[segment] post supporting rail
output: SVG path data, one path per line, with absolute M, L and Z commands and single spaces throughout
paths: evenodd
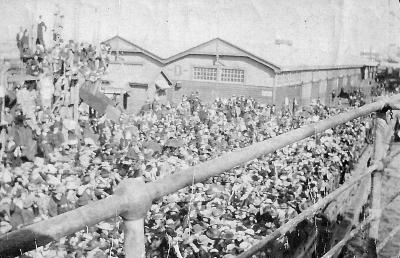
M 381 112 L 376 112 L 375 125 L 375 138 L 373 158 L 374 162 L 382 160 L 386 154 L 389 145 L 387 142 L 387 133 L 389 126 L 386 120 L 386 112 L 379 111 Z M 381 197 L 382 177 L 382 173 L 384 168 L 374 171 L 371 178 L 371 207 L 369 213 L 376 216 L 376 217 L 380 217 L 381 211 Z M 370 224 L 369 232 L 368 247 L 368 257 L 376 257 L 377 253 L 376 245 L 378 240 L 378 235 L 380 218 Z
M 147 184 L 142 183 L 133 178 L 122 181 L 111 196 L 51 218 L 25 227 L 21 229 L 0 236 L 0 255 L 5 257 L 14 255 L 15 256 L 58 239 L 109 218 L 120 215 L 127 220 L 136 220 L 144 218 L 153 201 L 194 183 L 201 182 L 212 176 L 216 176 L 228 170 L 259 157 L 273 152 L 281 148 L 338 125 L 369 114 L 386 106 L 400 101 L 400 95 L 396 95 L 361 107 L 316 123 L 302 127 L 281 135 L 223 155 L 217 158 L 177 172 L 169 176 Z M 303 214 L 298 217 L 306 218 Z
M 124 220 L 124 243 L 125 257 L 132 257 L 145 258 L 145 241 L 144 222 L 144 218 L 134 220 Z
M 143 202 L 139 207 L 136 206 L 126 207 L 125 212 L 120 213 L 120 214 L 124 221 L 124 245 L 125 257 L 145 258 L 145 243 L 144 220 L 147 212 L 150 208 L 152 200 L 147 195 L 148 199 Z M 126 191 L 126 189 L 130 189 L 136 187 L 136 191 L 145 190 L 146 186 L 142 177 L 138 178 L 133 178 L 128 181 L 122 182 L 117 188 L 116 192 L 122 196 L 132 193 Z

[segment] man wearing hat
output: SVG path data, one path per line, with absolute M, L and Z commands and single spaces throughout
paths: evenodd
M 42 19 L 42 17 L 40 14 L 39 18 L 39 22 L 37 26 L 37 39 L 36 43 L 42 45 L 44 47 L 45 47 L 44 38 L 44 31 L 48 30 L 47 29 L 47 26 L 45 24 Z

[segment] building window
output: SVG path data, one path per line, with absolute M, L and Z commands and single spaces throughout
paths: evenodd
M 238 69 L 224 69 L 223 67 L 221 74 L 221 81 L 226 82 L 231 82 L 244 83 L 244 70 Z
M 215 68 L 197 67 L 194 67 L 193 70 L 193 79 L 198 80 L 216 81 L 217 79 L 217 69 Z

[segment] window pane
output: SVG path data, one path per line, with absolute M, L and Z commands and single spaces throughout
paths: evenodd
M 244 83 L 244 70 L 238 69 L 222 69 L 221 77 L 221 81 L 228 82 Z
M 194 67 L 193 72 L 193 78 L 197 80 L 201 80 L 216 81 L 217 77 L 217 69 L 215 68 L 198 67 Z

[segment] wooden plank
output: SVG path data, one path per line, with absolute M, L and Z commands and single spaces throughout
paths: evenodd
M 79 95 L 78 100 L 81 99 L 88 105 L 92 108 L 96 110 L 97 113 L 101 116 L 105 114 L 108 106 L 115 106 L 115 103 L 104 94 L 98 91 L 94 92 L 91 91 L 89 87 L 81 87 L 77 90 L 79 91 Z
M 378 162 L 382 160 L 386 154 L 388 147 L 389 147 L 386 141 L 386 135 L 389 127 L 386 121 L 386 112 L 376 112 L 377 116 L 375 122 L 375 140 L 373 158 L 373 162 Z M 382 176 L 382 170 L 377 170 L 372 174 L 371 183 L 371 204 L 370 215 L 373 215 L 379 217 L 381 213 L 381 198 Z M 375 241 L 375 247 L 379 237 L 378 233 L 379 231 L 379 224 L 380 220 L 378 219 L 371 223 L 369 230 L 369 242 L 371 246 Z M 376 247 L 374 254 L 372 249 L 367 256 L 371 257 L 376 257 Z
M 142 218 L 137 220 L 124 220 L 124 242 L 125 258 L 145 258 L 145 240 L 144 223 L 144 219 Z

